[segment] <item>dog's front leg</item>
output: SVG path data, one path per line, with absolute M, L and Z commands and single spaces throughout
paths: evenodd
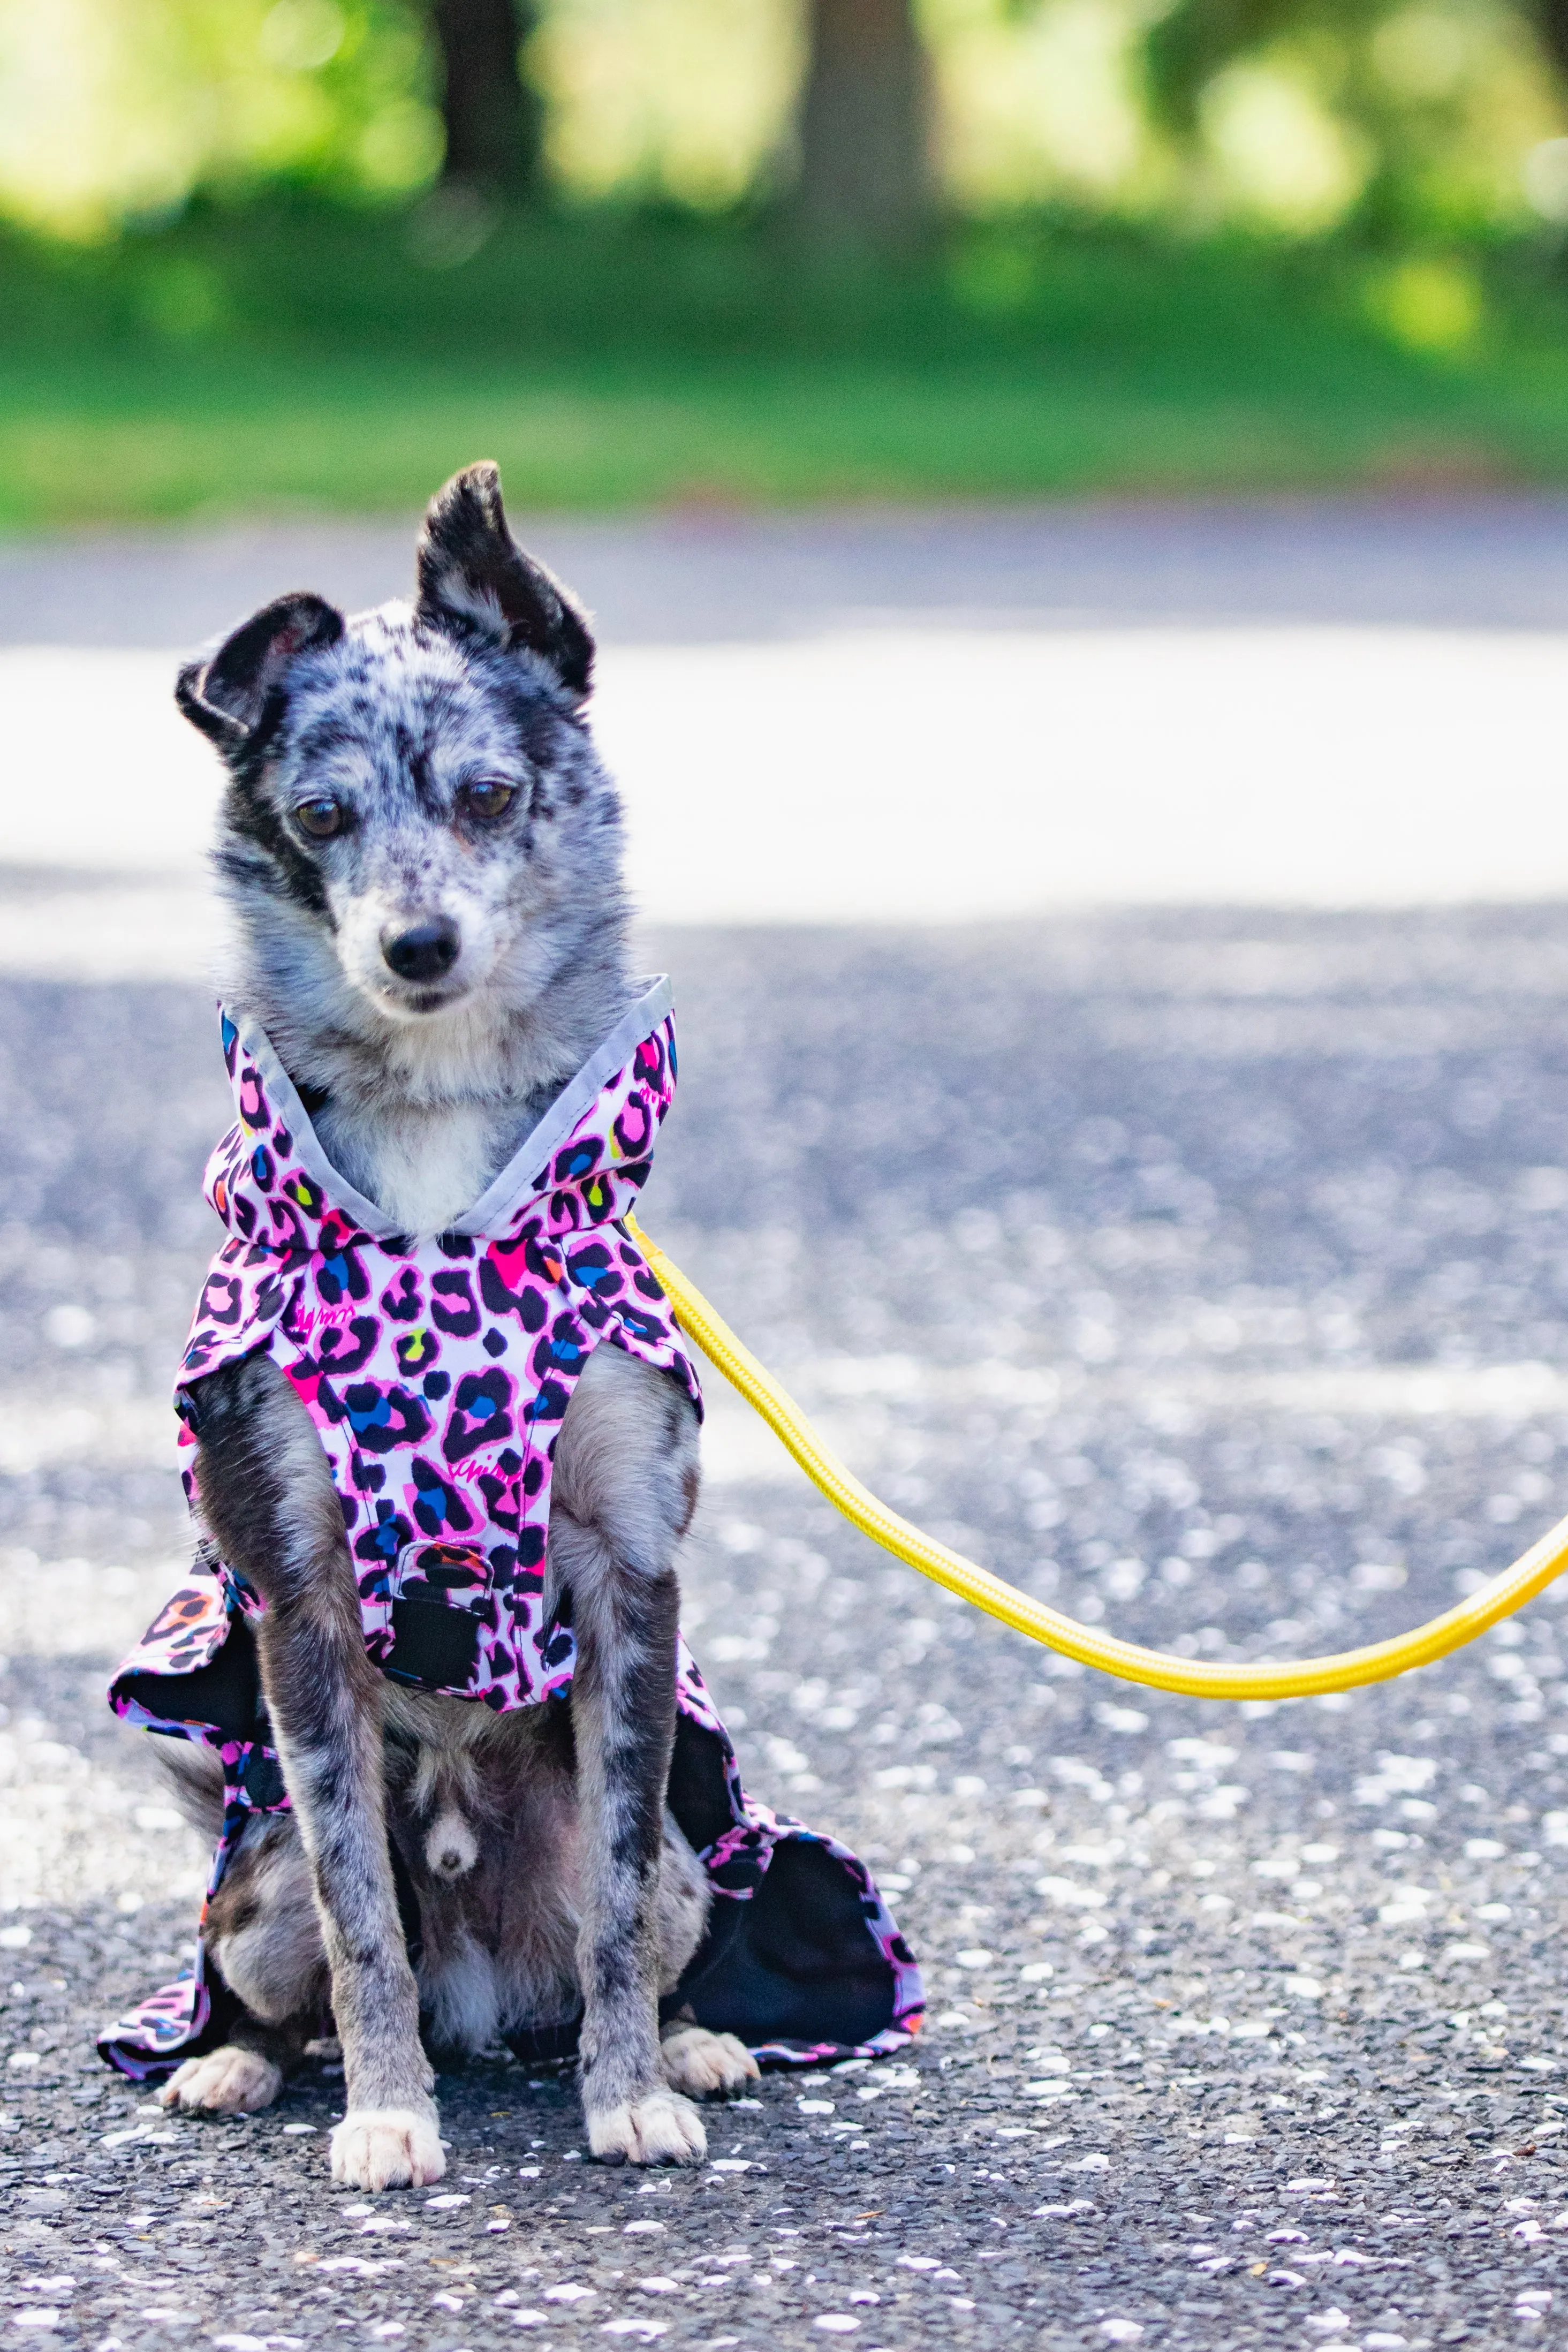
M 673 1560 L 696 1497 L 695 1417 L 668 1378 L 605 1346 L 595 1352 L 570 1404 L 558 1449 L 549 1539 L 552 1579 L 559 1591 L 569 1588 L 579 1653 L 570 1690 L 580 1823 L 580 1981 L 584 2007 L 580 2041 L 581 2090 L 591 2152 L 603 2162 L 694 2164 L 706 2155 L 706 2135 L 695 2105 L 671 2087 L 662 2058 L 657 2010 L 663 1958 L 658 1913 L 665 1805 L 674 1731 L 679 1591 Z
M 668 2085 L 662 2060 L 657 2010 L 661 1951 L 657 1916 L 665 1800 L 674 1733 L 679 1589 L 672 1568 L 648 1571 L 615 1555 L 598 1530 L 572 1528 L 558 1519 L 570 1559 L 579 1654 L 570 1689 L 581 1841 L 581 1915 L 577 1958 L 584 2008 L 580 2042 L 581 2090 L 591 2153 L 602 2162 L 698 2163 L 706 2153 L 706 2135 L 695 2106 Z
M 344 2057 L 348 2112 L 331 2135 L 333 2179 L 368 2190 L 432 2182 L 444 2171 L 430 2067 L 420 2042 L 417 1988 L 406 1955 L 388 1847 L 383 1786 L 380 1676 L 365 1654 L 355 1580 L 336 1493 L 313 1424 L 287 1382 L 267 1357 L 256 1356 L 207 1377 L 199 1389 L 199 1481 L 204 1514 L 223 1556 L 265 1600 L 257 1629 L 259 1663 L 273 1732 L 308 1859 L 330 1971 L 332 2008 Z

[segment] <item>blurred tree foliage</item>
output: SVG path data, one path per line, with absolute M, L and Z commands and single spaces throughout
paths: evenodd
M 1185 234 L 1236 229 L 1289 239 L 1349 230 L 1368 242 L 1442 249 L 1568 218 L 1568 0 L 0 0 L 0 215 L 83 240 L 172 215 L 198 190 L 225 202 L 291 186 L 356 205 L 423 201 L 431 252 L 455 261 L 491 234 L 501 205 L 540 194 L 716 211 L 767 207 L 799 188 L 798 213 L 820 231 L 904 232 L 932 208 L 1001 222 L 1051 205 L 1111 220 L 1160 222 Z M 1458 336 L 1465 303 L 1430 280 L 1424 301 Z
M 1473 0 L 1176 0 L 1148 26 L 1143 50 L 1150 116 L 1186 152 L 1231 164 L 1230 182 L 1251 194 L 1252 208 L 1310 229 L 1354 214 L 1362 230 L 1393 239 L 1487 232 L 1520 216 L 1530 192 L 1525 160 L 1556 125 L 1558 64 L 1568 74 L 1568 6 L 1563 0 L 1529 0 L 1519 8 L 1489 7 Z
M 432 53 L 423 10 L 412 0 L 0 0 L 0 208 L 23 221 L 82 239 L 169 216 L 200 186 L 230 200 L 289 184 L 353 199 L 400 198 L 434 177 L 443 150 Z

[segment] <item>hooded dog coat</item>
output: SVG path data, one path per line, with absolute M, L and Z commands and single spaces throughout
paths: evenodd
M 564 1413 L 592 1349 L 607 1342 L 669 1374 L 702 1411 L 698 1379 L 663 1290 L 621 1223 L 647 1178 L 655 1136 L 673 1098 L 676 1067 L 670 988 L 657 980 L 602 1044 L 476 1205 L 442 1235 L 413 1241 L 331 1168 L 293 1085 L 262 1031 L 223 1016 L 223 1043 L 238 1118 L 208 1162 L 205 1195 L 227 1230 L 200 1296 L 176 1390 L 183 1446 L 196 1447 L 202 1376 L 258 1350 L 269 1353 L 308 1409 L 329 1465 L 353 1560 L 366 1652 L 391 1679 L 506 1710 L 563 1700 L 576 1663 L 571 1626 L 544 1612 L 552 1458 Z M 782 2063 L 884 2052 L 905 2042 L 923 2014 L 919 1972 L 865 1867 L 841 1845 L 746 1796 L 730 1741 L 682 1641 L 669 1805 L 717 1895 L 704 1941 L 668 2002 Z M 286 1810 L 289 1801 L 261 1703 L 251 1624 L 262 1600 L 202 1541 L 191 1581 L 175 1593 L 110 1684 L 110 1706 L 131 1722 L 214 1748 L 225 1767 L 225 1818 L 208 1891 L 214 1891 L 252 1814 Z M 225 2038 L 235 2004 L 198 1944 L 195 1968 L 110 2028 L 99 2046 L 108 2061 L 139 2079 L 160 2074 Z M 517 2037 L 518 2053 L 538 2059 L 570 2053 L 575 2024 Z M 406 1933 L 417 1948 L 418 1903 L 392 1850 Z M 193 1466 L 184 1473 L 187 1496 L 199 1513 Z

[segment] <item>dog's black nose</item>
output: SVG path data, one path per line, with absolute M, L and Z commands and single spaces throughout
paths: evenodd
M 381 945 L 384 961 L 400 978 L 413 982 L 435 981 L 444 975 L 457 960 L 461 944 L 458 926 L 444 915 L 394 930 L 391 926 L 382 933 Z

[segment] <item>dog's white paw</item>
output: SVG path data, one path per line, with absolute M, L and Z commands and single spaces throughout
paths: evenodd
M 156 2094 L 160 2105 L 184 2112 L 213 2114 L 254 2113 L 274 2103 L 283 2085 L 282 2072 L 275 2063 L 252 2051 L 226 2044 L 207 2054 L 186 2061 Z
M 641 2166 L 672 2164 L 695 2166 L 706 2157 L 706 2131 L 695 2109 L 687 2099 L 672 2090 L 654 2090 L 635 2100 L 588 2118 L 591 2151 L 596 2159 L 612 2164 L 628 2162 Z
M 336 2184 L 361 2190 L 379 2191 L 392 2188 L 426 2186 L 443 2178 L 446 2164 L 434 2116 L 403 2109 L 350 2109 L 331 2132 L 331 2178 Z
M 661 2056 L 666 2078 L 674 2089 L 695 2097 L 735 2094 L 745 2083 L 760 2079 L 758 2063 L 745 2045 L 733 2034 L 690 2026 L 667 2036 L 661 2044 Z

